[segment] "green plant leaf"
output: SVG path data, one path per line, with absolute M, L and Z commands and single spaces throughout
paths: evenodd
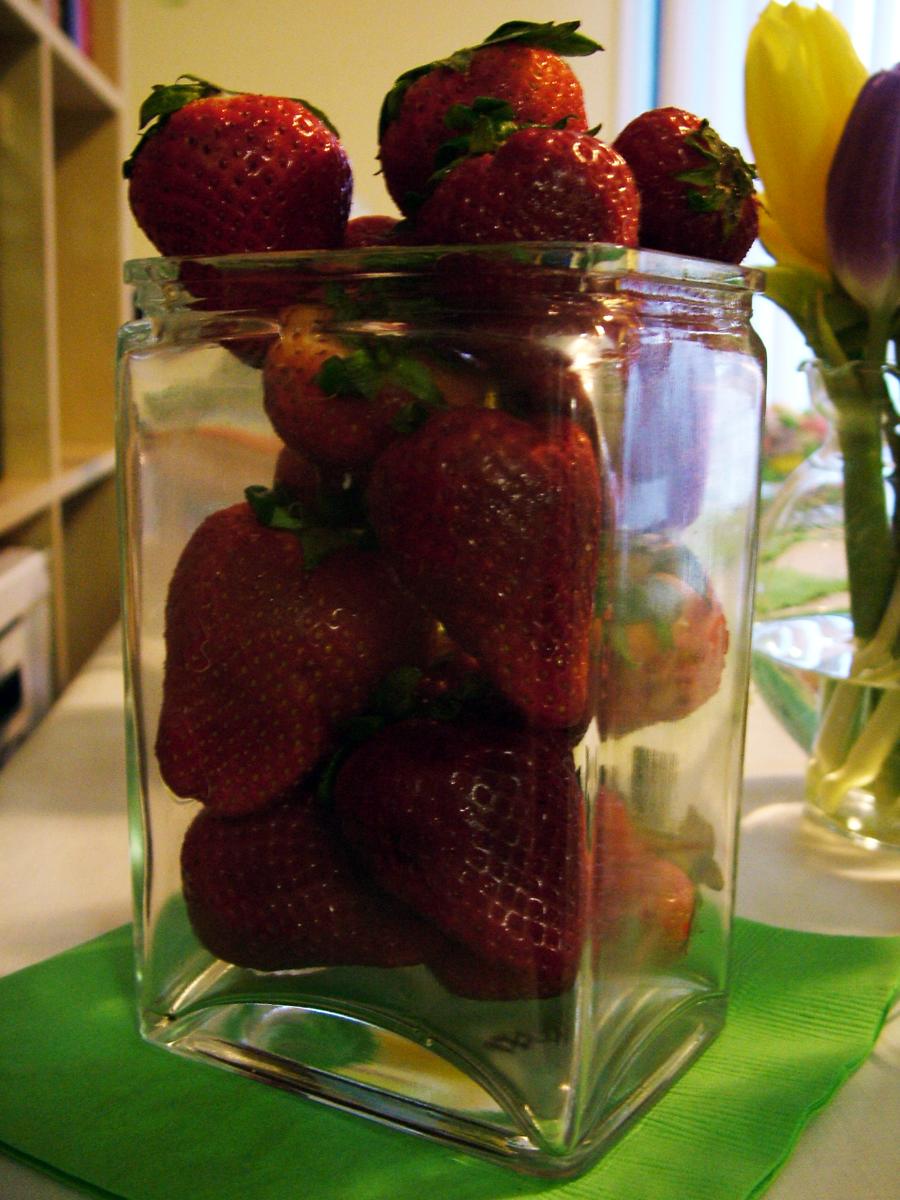
M 805 338 L 816 358 L 830 361 L 833 357 L 832 341 L 836 341 L 849 359 L 859 358 L 866 336 L 867 318 L 864 310 L 832 280 L 811 269 L 785 264 L 777 264 L 765 269 L 765 295 L 788 314 Z

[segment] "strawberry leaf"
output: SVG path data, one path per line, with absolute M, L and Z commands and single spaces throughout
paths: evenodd
M 296 103 L 300 104 L 305 108 L 324 124 L 329 131 L 336 137 L 340 137 L 339 130 L 324 111 L 303 98 L 295 97 L 291 97 Z
M 414 399 L 403 408 L 411 410 L 407 416 L 400 417 L 400 423 L 394 426 L 408 433 L 422 421 L 417 417 L 414 424 L 410 425 L 413 411 L 418 414 L 420 409 L 427 413 L 444 405 L 443 395 L 426 365 L 384 339 L 375 346 L 364 346 L 345 356 L 332 356 L 325 360 L 313 380 L 326 396 L 356 397 L 372 400 L 385 388 L 401 389 Z
M 738 149 L 725 143 L 706 120 L 698 128 L 684 137 L 685 145 L 703 157 L 704 164 L 675 174 L 675 179 L 688 185 L 686 191 L 686 202 L 691 211 L 700 213 L 719 212 L 723 213 L 723 229 L 727 235 L 737 222 L 743 203 L 753 192 L 753 183 L 756 174 L 755 165 L 746 162 Z
M 297 532 L 304 527 L 305 520 L 300 504 L 294 500 L 286 490 L 280 487 L 268 488 L 262 485 L 253 485 L 245 488 L 245 497 L 258 521 L 268 528 Z
M 566 57 L 578 57 L 587 56 L 603 49 L 602 45 L 578 31 L 581 22 L 577 20 L 557 23 L 552 21 L 540 23 L 514 20 L 501 24 L 481 45 L 522 44 L 547 49 Z
M 139 114 L 139 130 L 151 123 L 154 119 L 167 116 L 195 100 L 223 93 L 219 86 L 193 75 L 186 74 L 178 77 L 174 84 L 161 85 L 157 84 L 152 86 L 151 93 L 142 103 Z
M 400 356 L 395 360 L 388 373 L 390 380 L 398 385 L 428 407 L 436 408 L 445 406 L 443 395 L 436 384 L 429 368 L 419 361 L 408 356 Z
M 281 487 L 268 488 L 260 484 L 245 488 L 245 496 L 259 522 L 267 528 L 294 533 L 299 538 L 303 551 L 303 567 L 311 571 L 338 549 L 368 546 L 374 540 L 368 525 L 346 522 L 353 510 L 324 501 L 312 506 L 302 504 Z
M 358 302 L 343 284 L 335 282 L 329 282 L 326 286 L 324 292 L 324 303 L 331 311 L 332 319 L 339 323 L 351 321 L 360 315 Z
M 434 162 L 434 170 L 429 180 L 431 188 L 449 173 L 449 168 L 461 159 L 469 155 L 471 142 L 468 133 L 452 139 L 443 143 L 436 152 Z M 430 189 L 420 193 L 408 193 L 408 204 L 411 211 L 415 212 L 424 202 L 430 194 Z
M 186 74 L 178 77 L 173 84 L 153 84 L 150 94 L 143 102 L 139 111 L 138 130 L 143 132 L 130 156 L 123 164 L 123 175 L 127 180 L 131 176 L 135 160 L 149 139 L 157 133 L 172 114 L 194 101 L 212 96 L 223 94 L 223 89 L 194 75 Z
M 333 396 L 374 398 L 382 383 L 382 373 L 369 352 L 365 349 L 359 349 L 346 356 L 332 356 L 326 359 L 314 378 L 316 384 L 326 395 Z
M 470 106 L 459 103 L 451 105 L 443 119 L 449 129 L 457 131 L 460 135 L 443 143 L 435 153 L 434 169 L 424 193 L 406 197 L 410 212 L 414 212 L 419 208 L 458 162 L 465 158 L 493 152 L 512 134 L 531 123 L 516 122 L 514 111 L 508 102 L 492 97 L 477 97 Z

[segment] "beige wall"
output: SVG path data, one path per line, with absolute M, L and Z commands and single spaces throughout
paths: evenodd
M 325 111 L 339 130 L 355 171 L 355 212 L 393 212 L 392 205 L 377 174 L 376 123 L 381 100 L 398 73 L 478 41 L 506 20 L 582 20 L 582 30 L 605 45 L 604 53 L 571 61 L 584 85 L 589 118 L 594 125 L 602 121 L 611 138 L 620 126 L 616 105 L 624 90 L 617 87 L 617 69 L 623 43 L 621 11 L 640 6 L 641 0 L 585 0 L 560 7 L 524 0 L 419 0 L 313 0 L 128 0 L 126 24 L 127 95 L 135 126 L 140 105 L 154 83 L 169 82 L 182 72 L 199 75 L 231 89 L 301 96 Z M 129 249 L 135 256 L 153 252 L 135 227 Z

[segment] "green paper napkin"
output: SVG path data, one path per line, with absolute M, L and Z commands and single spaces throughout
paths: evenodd
M 428 1193 L 449 1200 L 501 1200 L 526 1194 L 571 1200 L 685 1200 L 739 1200 L 760 1195 L 788 1156 L 803 1126 L 869 1054 L 900 981 L 900 938 L 858 938 L 812 935 L 741 921 L 736 922 L 733 1001 L 724 1033 L 678 1083 L 583 1178 L 558 1184 L 535 1180 L 214 1068 L 185 1060 L 140 1041 L 133 1016 L 130 931 L 127 926 L 0 981 L 0 1149 L 94 1195 L 132 1200 L 279 1200 L 419 1200 Z

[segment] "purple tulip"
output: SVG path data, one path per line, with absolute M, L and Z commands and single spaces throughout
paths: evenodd
M 850 295 L 871 312 L 891 313 L 900 300 L 900 63 L 874 75 L 863 85 L 845 126 L 829 171 L 826 198 L 826 225 L 833 272 Z

